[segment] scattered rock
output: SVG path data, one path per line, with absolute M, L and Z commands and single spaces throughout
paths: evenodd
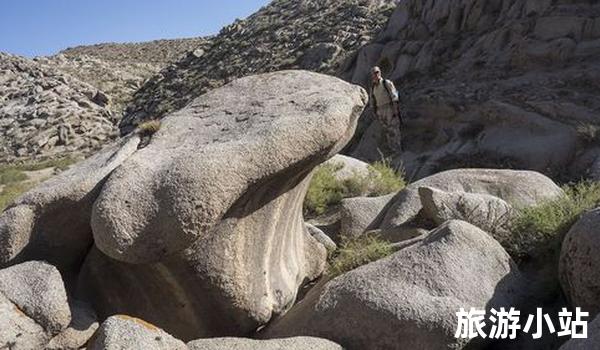
M 341 235 L 346 236 L 358 236 L 376 224 L 376 220 L 381 212 L 395 196 L 395 193 L 378 197 L 360 197 L 343 199 L 341 202 Z
M 63 331 L 50 340 L 44 349 L 47 350 L 64 350 L 79 349 L 84 347 L 97 330 L 99 326 L 95 312 L 91 308 L 88 304 L 80 301 L 73 301 L 71 304 L 72 319 L 70 325 Z

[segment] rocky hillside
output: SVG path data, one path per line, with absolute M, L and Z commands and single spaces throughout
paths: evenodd
M 134 93 L 151 77 L 170 64 L 176 62 L 187 53 L 196 50 L 201 50 L 209 45 L 210 40 L 203 38 L 188 39 L 160 40 L 141 43 L 117 44 L 102 44 L 76 47 L 65 50 L 55 56 L 37 58 L 38 62 L 67 73 L 105 92 L 111 99 L 110 109 L 116 115 L 121 116 L 125 107 L 131 100 Z
M 224 28 L 213 38 L 209 46 L 191 53 L 174 65 L 168 67 L 155 76 L 137 92 L 120 126 L 126 129 L 140 120 L 158 118 L 185 105 L 194 98 L 209 90 L 220 86 L 236 78 L 252 74 L 286 69 L 297 68 L 332 74 L 343 68 L 343 62 L 362 46 L 371 41 L 385 23 L 393 8 L 394 0 L 328 0 L 324 1 L 304 0 L 276 0 L 244 20 L 238 21 Z
M 515 0 L 493 1 L 429 1 L 405 0 L 396 8 L 387 25 L 374 42 L 362 47 L 352 67 L 342 76 L 349 81 L 364 84 L 370 65 L 379 64 L 400 89 L 409 121 L 404 130 L 406 152 L 395 157 L 396 164 L 403 163 L 411 177 L 419 178 L 443 169 L 465 166 L 509 167 L 535 169 L 559 178 L 579 177 L 598 167 L 599 157 L 597 132 L 600 125 L 599 81 L 600 75 L 600 4 L 588 1 L 533 1 Z M 355 156 L 365 159 L 378 159 L 377 147 L 382 148 L 379 123 L 372 123 L 353 150 Z
M 96 58 L 105 61 L 122 63 L 126 62 L 133 63 L 145 63 L 163 66 L 177 61 L 186 53 L 206 44 L 208 39 L 204 38 L 189 38 L 187 39 L 168 39 L 137 43 L 106 43 L 93 45 L 79 46 L 63 50 L 59 53 L 69 58 L 75 58 L 84 56 Z
M 106 94 L 96 88 L 60 71 L 26 58 L 0 53 L 0 162 L 24 159 L 71 156 L 77 154 L 89 154 L 96 151 L 116 136 L 115 124 L 117 120 L 108 107 L 110 100 Z
M 542 173 L 504 169 L 455 169 L 434 174 L 380 197 L 342 198 L 340 224 L 333 235 L 330 226 L 310 225 L 303 220 L 303 200 L 313 186 L 319 164 L 331 159 L 341 163 L 329 168 L 335 173 L 325 186 L 333 188 L 373 169 L 353 158 L 335 156 L 350 140 L 368 99 L 365 89 L 334 77 L 307 71 L 289 70 L 241 78 L 196 98 L 184 108 L 164 117 L 154 133 L 131 133 L 16 198 L 0 215 L 0 348 L 23 349 L 161 350 L 284 349 L 314 350 L 493 349 L 595 349 L 600 335 L 599 240 L 600 209 L 588 210 L 600 206 L 600 184 L 581 183 L 576 190 L 563 189 Z M 473 308 L 487 313 L 476 337 L 461 336 L 469 327 L 460 324 L 456 313 Z M 522 313 L 513 338 L 503 339 L 499 310 L 512 308 Z M 571 329 L 559 314 L 574 309 L 572 320 L 588 322 L 587 339 L 573 339 L 555 332 L 581 332 L 581 326 Z M 523 323 L 543 307 L 543 324 L 551 322 L 555 331 L 543 328 L 540 339 Z M 371 180 L 386 178 L 381 167 Z

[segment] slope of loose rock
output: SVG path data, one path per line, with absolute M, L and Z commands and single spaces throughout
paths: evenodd
M 87 155 L 98 150 L 107 142 L 116 137 L 115 120 L 107 106 L 106 96 L 99 90 L 60 71 L 28 59 L 8 54 L 0 53 L 0 162 L 12 161 L 20 159 L 43 158 L 79 154 Z
M 220 86 L 234 79 L 248 75 L 285 69 L 305 69 L 325 73 L 333 73 L 340 69 L 346 57 L 371 40 L 385 23 L 395 0 L 328 0 L 324 1 L 304 0 L 275 0 L 251 16 L 223 28 L 219 34 L 212 38 L 210 46 L 193 52 L 174 65 L 168 67 L 150 80 L 136 95 L 120 126 L 126 130 L 141 120 L 160 117 L 184 106 L 194 98 L 209 90 Z
M 600 5 L 587 1 L 537 1 L 515 0 L 493 1 L 432 1 L 406 0 L 398 5 L 386 27 L 372 43 L 361 48 L 356 61 L 342 76 L 349 81 L 365 85 L 371 65 L 379 64 L 399 88 L 408 118 L 404 133 L 406 149 L 401 155 L 396 155 L 396 162 L 402 162 L 410 178 L 420 178 L 444 169 L 464 167 L 507 167 L 531 169 L 555 176 L 569 175 L 568 167 L 589 147 L 596 144 L 595 132 L 598 128 L 600 62 L 596 59 L 600 53 Z M 382 143 L 376 123 L 372 123 L 365 133 L 363 143 L 356 142 L 351 154 L 362 159 L 377 159 L 377 142 Z M 588 160 L 588 166 L 597 158 L 596 154 Z M 581 173 L 569 174 L 578 177 Z

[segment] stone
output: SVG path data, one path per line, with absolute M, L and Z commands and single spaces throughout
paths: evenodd
M 0 264 L 15 263 L 31 259 L 45 260 L 64 270 L 78 269 L 77 265 L 85 256 L 93 242 L 90 224 L 92 206 L 107 176 L 126 158 L 136 151 L 139 139 L 136 135 L 122 140 L 56 176 L 49 179 L 16 199 L 0 216 Z
M 431 187 L 448 192 L 454 192 L 458 191 L 496 196 L 516 208 L 531 206 L 563 195 L 563 191 L 549 178 L 537 172 L 500 169 L 457 169 L 441 172 L 412 183 L 400 192 L 392 199 L 393 203 L 387 211 L 379 227 L 385 229 L 401 225 L 415 217 L 422 208 L 418 190 L 421 187 Z
M 284 349 L 289 350 L 342 350 L 343 348 L 339 345 L 325 339 L 309 337 L 295 337 L 293 338 L 288 338 L 269 340 L 259 340 L 239 338 L 224 338 L 202 339 L 189 342 L 187 345 L 190 350 L 227 350 L 231 349 L 244 350 L 280 350 Z
M 493 235 L 498 240 L 502 243 L 502 239 L 495 234 L 507 230 L 507 225 L 509 221 L 514 215 L 512 206 L 505 201 L 495 196 L 484 194 L 479 194 L 464 192 L 445 192 L 432 187 L 419 187 L 418 192 L 423 208 L 422 212 L 424 218 L 432 220 L 436 225 L 440 225 L 446 221 L 455 219 L 465 221 L 470 223 Z
M 16 306 L 0 293 L 0 348 L 15 350 L 20 350 L 43 349 L 49 338 L 44 329 L 32 319 L 26 315 Z
M 369 176 L 369 165 L 363 161 L 344 155 L 340 154 L 336 154 L 336 155 L 322 164 L 332 166 L 336 169 L 335 174 L 336 180 L 340 181 L 344 181 L 356 177 L 365 177 Z
M 161 329 L 140 319 L 135 318 L 124 315 L 116 315 L 109 318 L 103 322 L 88 346 L 87 350 L 109 350 L 132 349 L 159 350 L 188 350 L 187 346 L 181 341 L 173 337 Z
M 71 321 L 71 314 L 67 299 L 66 291 L 60 273 L 55 267 L 44 262 L 31 261 L 0 270 L 0 292 L 26 315 L 32 319 L 49 334 L 54 335 L 65 329 Z
M 153 134 L 147 146 L 138 150 L 110 174 L 94 204 L 91 220 L 95 247 L 86 258 L 79 276 L 79 288 L 84 299 L 91 300 L 100 318 L 117 313 L 124 313 L 147 320 L 186 341 L 203 337 L 246 334 L 284 313 L 292 306 L 300 286 L 320 276 L 325 267 L 327 250 L 307 233 L 302 214 L 302 202 L 310 180 L 309 175 L 316 166 L 336 154 L 351 137 L 366 98 L 364 90 L 335 78 L 303 71 L 284 71 L 243 78 L 201 96 L 185 108 L 162 119 L 160 130 Z
M 44 350 L 56 350 L 79 349 L 85 346 L 97 330 L 99 326 L 95 312 L 88 304 L 80 301 L 72 301 L 71 306 L 72 320 L 68 327 L 60 333 L 50 340 L 50 342 L 45 346 Z
M 360 235 L 370 228 L 374 227 L 377 222 L 376 220 L 382 211 L 394 197 L 395 193 L 378 197 L 360 197 L 343 199 L 340 204 L 341 208 L 341 230 L 340 235 L 352 237 Z
M 309 223 L 305 223 L 308 233 L 326 248 L 328 252 L 332 252 L 336 250 L 337 246 L 335 242 L 320 229 L 313 225 Z
M 263 338 L 298 336 L 314 336 L 326 338 L 338 343 L 346 349 L 430 349 L 463 348 L 469 340 L 455 338 L 456 326 L 456 312 L 463 308 L 485 309 L 514 306 L 518 308 L 526 298 L 521 292 L 525 282 L 511 258 L 493 238 L 476 227 L 465 222 L 452 220 L 447 222 L 421 239 L 416 241 L 390 256 L 363 266 L 342 275 L 311 290 L 303 301 L 267 328 L 263 334 Z
M 564 292 L 573 307 L 580 307 L 585 311 L 590 312 L 590 318 L 593 318 L 600 313 L 600 278 L 598 278 L 598 268 L 600 265 L 600 258 L 597 253 L 600 232 L 598 228 L 600 224 L 600 208 L 597 208 L 584 214 L 571 228 L 565 237 L 561 248 L 559 264 L 559 276 L 561 285 Z

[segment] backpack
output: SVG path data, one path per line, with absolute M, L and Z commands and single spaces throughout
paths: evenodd
M 383 79 L 382 83 L 385 90 L 392 101 L 396 100 L 396 114 L 400 120 L 400 126 L 404 125 L 404 121 L 402 118 L 402 112 L 400 108 L 400 99 L 398 95 L 398 91 L 394 86 L 392 82 L 386 79 Z M 375 94 L 371 94 L 371 98 L 374 100 L 375 112 L 376 114 L 377 112 L 377 101 L 375 98 Z M 390 88 L 387 83 L 388 83 L 392 84 L 393 90 L 390 90 Z
M 399 119 L 401 127 L 404 124 L 403 120 L 402 113 L 400 106 L 398 92 L 395 88 L 391 82 L 390 82 L 392 85 L 393 91 L 391 91 L 389 86 L 388 85 L 389 80 L 384 79 L 383 81 L 383 85 L 388 95 L 392 101 L 396 100 L 396 103 L 397 109 L 396 113 Z

